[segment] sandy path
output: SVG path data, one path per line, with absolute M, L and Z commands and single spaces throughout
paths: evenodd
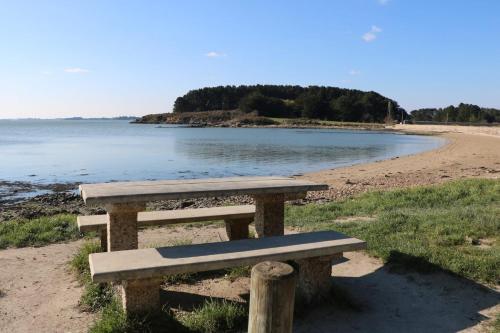
M 92 315 L 79 311 L 77 307 L 82 288 L 68 269 L 67 263 L 82 241 L 68 243 L 51 245 L 39 248 L 33 248 L 11 249 L 0 251 L 0 289 L 3 294 L 0 298 L 0 332 L 86 332 L 88 324 L 92 323 Z
M 441 148 L 415 155 L 407 156 L 371 163 L 310 173 L 300 177 L 314 181 L 326 183 L 332 187 L 329 191 L 313 193 L 308 194 L 312 196 L 337 199 L 373 189 L 382 189 L 420 185 L 436 184 L 455 179 L 468 178 L 500 178 L 500 136 L 492 136 L 450 133 L 443 133 L 438 135 L 450 141 Z

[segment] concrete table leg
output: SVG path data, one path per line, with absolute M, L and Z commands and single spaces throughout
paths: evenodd
M 160 288 L 162 280 L 158 278 L 152 278 L 150 279 L 143 279 L 123 281 L 120 287 L 121 291 L 122 303 L 123 308 L 127 315 L 134 314 L 138 314 L 157 311 L 160 310 Z
M 331 283 L 332 261 L 335 256 L 323 256 L 321 257 L 317 257 L 298 260 L 295 261 L 298 267 L 299 274 L 297 296 L 299 298 L 306 304 L 317 303 L 329 297 L 328 293 L 331 291 Z
M 254 220 L 251 218 L 249 219 L 226 219 L 225 224 L 226 230 L 229 240 L 234 240 L 245 239 L 249 238 L 249 224 Z
M 255 227 L 258 238 L 269 236 L 279 236 L 284 235 L 284 204 L 285 198 L 284 194 L 268 194 L 264 195 L 258 195 L 254 196 L 256 209 L 255 218 Z
M 138 249 L 138 237 L 137 218 L 138 212 L 145 210 L 145 203 L 127 203 L 123 204 L 117 204 L 107 205 L 106 207 L 108 219 L 107 228 L 107 248 L 108 252 L 133 249 Z
M 107 239 L 107 229 L 101 229 L 100 232 L 100 237 L 101 251 L 103 252 L 107 252 L 107 246 L 108 248 Z

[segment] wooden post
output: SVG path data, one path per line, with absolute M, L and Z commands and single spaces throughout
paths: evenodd
M 248 333 L 288 333 L 292 332 L 293 320 L 293 314 L 296 278 L 296 271 L 289 265 L 284 263 L 265 261 L 253 267 L 251 274 L 250 304 Z
M 144 203 L 125 203 L 121 204 L 117 204 L 107 205 L 106 207 L 108 219 L 107 228 L 107 252 L 134 249 L 138 249 L 138 235 L 137 220 L 138 212 L 145 210 L 146 204 Z
M 285 198 L 284 194 L 268 194 L 264 195 L 258 195 L 254 196 L 256 209 L 255 218 L 255 225 L 256 233 L 259 238 L 271 236 L 280 236 L 284 235 L 284 206 Z

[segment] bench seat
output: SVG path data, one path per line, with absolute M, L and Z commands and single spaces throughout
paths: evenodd
M 255 205 L 242 205 L 240 206 L 214 207 L 209 208 L 189 209 L 178 210 L 156 211 L 138 212 L 138 227 L 156 226 L 161 225 L 220 220 L 228 220 L 253 219 L 255 212 Z M 78 216 L 77 222 L 80 232 L 85 232 L 98 231 L 106 229 L 107 221 L 107 215 Z
M 248 225 L 254 220 L 255 212 L 255 205 L 241 205 L 235 206 L 204 208 L 179 210 L 151 211 L 137 212 L 137 227 L 142 228 L 150 226 L 156 226 L 173 224 L 201 222 L 219 220 L 224 220 L 228 237 L 231 240 L 246 238 L 249 236 Z M 93 215 L 89 216 L 77 216 L 77 224 L 80 232 L 100 232 L 101 245 L 102 251 L 107 251 L 108 246 L 107 235 L 107 215 Z
M 131 250 L 91 254 L 89 258 L 92 280 L 96 282 L 107 282 L 138 279 L 144 279 L 184 273 L 190 273 L 249 265 L 253 265 L 266 260 L 279 261 L 294 260 L 315 257 L 331 256 L 339 253 L 364 249 L 367 245 L 364 241 L 331 231 L 315 232 L 263 238 L 239 240 L 230 242 L 222 242 L 170 247 Z
M 164 276 L 177 274 L 201 272 L 255 264 L 265 261 L 293 261 L 299 273 L 297 292 L 303 302 L 308 303 L 315 302 L 329 297 L 329 291 L 331 287 L 331 269 L 332 261 L 339 253 L 365 249 L 367 245 L 364 241 L 331 231 L 321 231 L 308 233 L 221 242 L 169 247 L 130 250 L 89 254 L 89 261 L 92 280 L 96 282 L 120 282 L 123 308 L 129 314 L 160 309 L 160 289 Z

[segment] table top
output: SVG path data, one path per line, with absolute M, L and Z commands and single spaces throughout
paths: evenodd
M 146 202 L 150 201 L 197 198 L 204 197 L 246 195 L 278 194 L 299 193 L 310 191 L 328 190 L 328 186 L 324 184 L 318 184 L 313 182 L 286 177 L 276 177 L 237 177 L 202 179 L 165 180 L 155 181 L 125 182 L 120 182 L 93 184 L 83 184 L 79 187 L 81 195 L 87 205 L 97 205 L 121 203 Z

